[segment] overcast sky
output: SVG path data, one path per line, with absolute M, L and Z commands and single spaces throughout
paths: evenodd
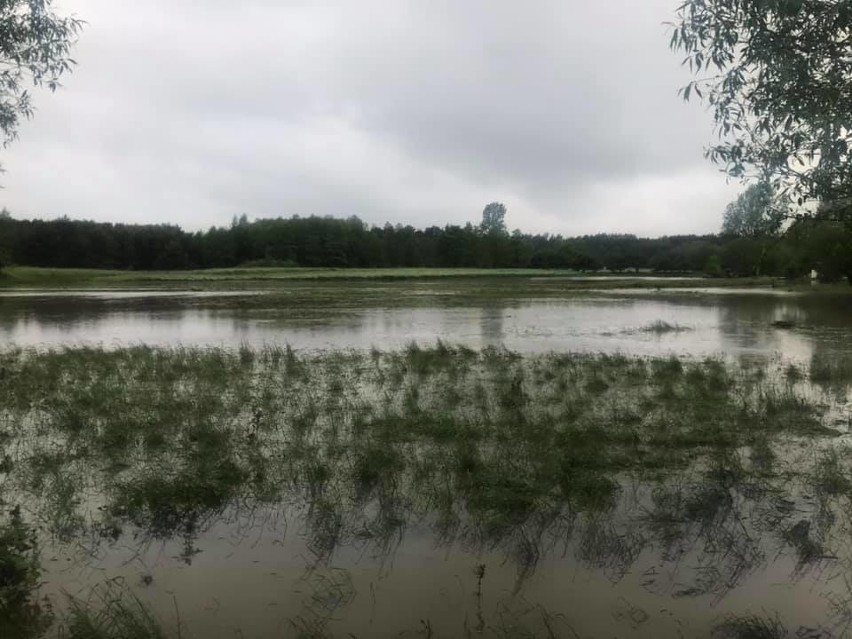
M 669 48 L 666 26 L 680 0 L 533 0 L 525 3 L 508 0 L 153 0 L 58 0 L 57 9 L 88 21 L 74 54 L 79 65 L 57 93 L 38 92 L 36 117 L 22 126 L 19 140 L 3 152 L 0 200 L 16 217 L 68 217 L 106 221 L 177 223 L 191 230 L 229 223 L 232 216 L 357 215 L 371 224 L 410 223 L 418 227 L 479 221 L 483 206 L 494 199 L 508 205 L 507 226 L 527 231 L 572 234 L 623 232 L 650 235 L 716 232 L 725 206 L 741 190 L 702 157 L 713 136 L 711 116 L 699 104 L 683 104 L 675 92 L 689 77 Z

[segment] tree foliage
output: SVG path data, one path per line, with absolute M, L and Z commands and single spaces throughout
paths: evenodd
M 800 255 L 808 267 L 816 270 L 821 280 L 827 282 L 839 281 L 845 276 L 852 285 L 852 211 L 845 211 L 844 220 L 837 220 L 836 210 L 821 205 L 813 217 L 798 220 L 792 224 L 788 232 L 788 237 L 800 247 Z
M 782 234 L 770 238 L 719 235 L 640 238 L 633 235 L 600 234 L 574 237 L 546 234 L 484 234 L 478 225 L 469 224 L 419 229 L 409 225 L 370 226 L 358 218 L 300 217 L 247 220 L 201 232 L 187 232 L 174 225 L 128 225 L 69 220 L 21 220 L 0 215 L 0 254 L 5 250 L 9 263 L 24 266 L 98 268 L 147 270 L 249 266 L 281 266 L 358 268 L 421 267 L 533 268 L 625 271 L 642 270 L 669 273 L 703 272 L 709 275 L 767 275 L 799 277 L 818 267 L 825 274 L 851 275 L 852 225 L 819 222 L 810 218 L 796 223 Z M 831 250 L 822 250 L 818 244 L 831 241 Z
M 29 90 L 31 86 L 45 86 L 52 91 L 60 86 L 59 80 L 65 73 L 70 72 L 75 62 L 69 54 L 83 23 L 74 17 L 61 17 L 53 11 L 52 0 L 0 0 L 0 130 L 5 145 L 16 138 L 21 117 L 30 118 L 34 111 Z
M 772 236 L 778 233 L 784 220 L 783 216 L 774 205 L 774 193 L 772 187 L 768 182 L 763 181 L 751 185 L 733 202 L 725 210 L 722 230 L 724 234 L 755 238 Z
M 492 202 L 485 206 L 482 215 L 481 229 L 484 233 L 491 234 L 506 234 L 505 216 L 507 211 L 505 204 L 498 202 Z
M 720 140 L 707 150 L 707 156 L 733 176 L 769 180 L 784 199 L 790 212 L 798 215 L 808 211 L 809 204 L 821 202 L 842 214 L 852 199 L 852 14 L 852 3 L 847 0 L 688 0 L 679 7 L 670 45 L 682 54 L 696 78 L 680 91 L 687 101 L 694 95 L 707 100 L 713 112 Z

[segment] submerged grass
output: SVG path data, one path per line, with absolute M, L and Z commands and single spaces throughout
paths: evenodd
M 172 271 L 137 271 L 97 269 L 12 266 L 4 269 L 0 277 L 0 287 L 40 286 L 49 287 L 78 286 L 117 286 L 183 283 L 267 282 L 309 280 L 419 280 L 461 278 L 577 278 L 581 280 L 589 274 L 563 269 L 510 268 L 507 269 L 402 267 L 398 268 L 329 268 L 295 267 L 246 267 Z M 597 275 L 594 286 L 609 280 L 622 287 L 626 281 L 642 283 L 642 277 L 646 276 L 648 288 L 660 288 L 668 285 L 683 286 L 683 281 L 676 278 L 654 277 L 648 278 L 649 273 L 606 273 Z M 775 286 L 776 279 L 768 277 L 736 278 L 709 278 L 695 277 L 703 283 L 718 286 Z
M 682 592 L 722 596 L 763 563 L 770 552 L 791 552 L 800 564 L 826 557 L 830 534 L 820 521 L 786 505 L 793 498 L 791 477 L 798 477 L 818 494 L 838 501 L 852 492 L 845 456 L 827 451 L 811 467 L 781 472 L 778 447 L 782 441 L 830 441 L 831 432 L 822 427 L 822 405 L 755 367 L 722 361 L 557 354 L 526 357 L 501 349 L 470 350 L 440 343 L 430 348 L 413 345 L 399 351 L 343 352 L 303 355 L 282 347 L 225 349 L 165 348 L 10 350 L 0 351 L 0 434 L 5 450 L 0 476 L 0 497 L 27 499 L 30 518 L 55 539 L 82 537 L 106 544 L 125 539 L 183 539 L 183 560 L 192 563 L 198 537 L 223 517 L 294 503 L 303 508 L 313 563 L 327 565 L 340 547 L 358 541 L 384 553 L 394 547 L 410 525 L 429 528 L 439 543 L 460 543 L 471 549 L 502 549 L 519 565 L 519 578 L 529 574 L 549 545 L 570 538 L 578 560 L 620 580 L 647 547 L 661 548 L 674 565 L 690 565 L 693 584 Z M 96 607 L 74 607 L 71 637 L 156 636 L 154 621 L 136 600 L 112 596 Z M 294 631 L 325 631 L 308 617 L 294 622 Z
M 163 625 L 143 602 L 125 587 L 121 587 L 115 584 L 109 584 L 94 590 L 87 601 L 71 598 L 70 611 L 62 627 L 58 629 L 58 638 L 67 639 L 180 639 L 180 630 L 172 634 L 167 632 Z
M 52 623 L 52 614 L 50 609 L 43 606 L 36 598 L 35 593 L 38 587 L 41 573 L 40 560 L 36 540 L 35 530 L 23 520 L 20 508 L 16 506 L 8 510 L 8 515 L 0 517 L 0 636 L 20 638 L 39 637 Z
M 852 384 L 852 358 L 842 353 L 818 352 L 812 358 L 810 364 L 810 378 L 812 382 L 824 386 L 832 386 L 834 385 L 845 386 Z
M 489 269 L 467 268 L 321 268 L 299 267 L 249 267 L 175 271 L 130 271 L 98 269 L 51 268 L 31 267 L 7 267 L 0 278 L 0 286 L 119 286 L 133 284 L 199 283 L 244 281 L 347 280 L 392 280 L 500 277 L 546 277 L 579 275 L 578 271 L 546 269 Z
M 656 320 L 640 328 L 639 332 L 656 334 L 661 335 L 661 334 L 681 332 L 691 330 L 689 327 L 685 327 L 677 324 L 672 324 L 663 320 Z
M 722 622 L 715 627 L 712 635 L 713 639 L 783 639 L 789 636 L 787 630 L 776 617 L 763 617 L 755 615 L 738 617 L 732 616 Z
M 715 450 L 758 444 L 771 433 L 807 435 L 820 431 L 818 406 L 717 360 L 684 363 L 675 358 L 646 360 L 614 356 L 554 355 L 526 358 L 494 347 L 478 352 L 439 343 L 435 348 L 410 347 L 398 352 L 345 352 L 299 358 L 291 349 L 154 349 L 145 346 L 114 351 L 86 348 L 40 352 L 16 350 L 0 353 L 0 366 L 9 373 L 0 395 L 8 426 L 26 423 L 29 446 L 23 464 L 29 490 L 54 493 L 53 476 L 75 477 L 78 464 L 97 454 L 112 484 L 107 512 L 159 536 L 195 529 L 248 489 L 271 498 L 287 487 L 313 495 L 324 492 L 329 476 L 338 478 L 337 489 L 349 486 L 358 504 L 392 491 L 406 491 L 416 478 L 423 489 L 452 485 L 452 505 L 492 532 L 513 526 L 546 504 L 581 511 L 606 509 L 619 489 L 618 473 L 656 474 L 687 465 Z M 69 507 L 65 522 L 73 521 L 74 496 L 59 501 Z

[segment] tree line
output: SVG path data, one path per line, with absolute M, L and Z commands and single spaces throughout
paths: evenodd
M 802 277 L 815 268 L 826 282 L 852 276 L 852 227 L 847 223 L 807 218 L 793 223 L 785 232 L 776 234 L 732 233 L 644 238 L 623 234 L 603 234 L 574 237 L 506 231 L 500 216 L 495 220 L 491 211 L 480 224 L 433 226 L 421 230 L 409 225 L 370 226 L 358 218 L 300 217 L 248 220 L 246 216 L 236 217 L 228 227 L 212 227 L 206 231 L 188 232 L 175 225 L 141 225 L 102 223 L 67 219 L 41 220 L 16 219 L 7 213 L 0 214 L 0 265 L 147 270 L 163 270 L 249 266 L 271 266 L 359 268 L 421 267 L 530 268 L 625 271 L 644 270 L 665 273 L 701 273 L 713 276 L 763 276 Z
M 799 277 L 814 269 L 826 280 L 852 279 L 852 66 L 849 55 L 852 3 L 820 0 L 684 0 L 671 26 L 670 47 L 683 56 L 695 78 L 680 91 L 683 99 L 701 98 L 710 106 L 719 136 L 706 155 L 734 178 L 749 178 L 758 184 L 728 210 L 723 234 L 643 239 L 628 235 L 600 235 L 575 238 L 506 232 L 503 223 L 505 207 L 494 202 L 485 209 L 482 224 L 415 229 L 411 226 L 369 227 L 356 218 L 236 219 L 231 226 L 191 234 L 171 225 L 143 226 L 60 220 L 19 220 L 0 214 L 0 262 L 40 266 L 113 268 L 138 270 L 228 267 L 248 264 L 353 267 L 433 266 L 520 267 L 703 272 L 712 275 L 769 275 Z M 54 13 L 51 1 L 10 0 L 0 4 L 0 59 L 5 65 L 0 91 L 0 137 L 5 144 L 15 139 L 20 120 L 34 114 L 28 87 L 42 85 L 53 90 L 74 65 L 70 53 L 83 22 Z M 783 221 L 798 218 L 783 229 Z

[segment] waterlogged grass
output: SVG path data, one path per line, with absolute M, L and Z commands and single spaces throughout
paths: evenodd
M 390 280 L 498 277 L 538 277 L 579 275 L 577 271 L 544 269 L 488 269 L 466 268 L 360 268 L 256 267 L 171 271 L 130 271 L 99 269 L 82 269 L 27 267 L 7 267 L 0 276 L 0 286 L 124 286 L 133 284 L 230 282 L 234 281 L 325 280 L 343 279 L 364 280 Z
M 110 583 L 94 588 L 87 600 L 70 598 L 70 611 L 59 631 L 59 636 L 71 639 L 155 639 L 180 638 L 180 626 L 173 632 L 168 632 L 165 627 L 149 608 L 122 584 Z
M 412 527 L 429 531 L 437 544 L 502 551 L 518 568 L 519 583 L 529 576 L 554 544 L 569 545 L 577 560 L 617 581 L 627 574 L 645 551 L 659 552 L 668 569 L 653 576 L 649 587 L 684 596 L 722 597 L 776 558 L 788 555 L 799 571 L 840 553 L 833 542 L 847 524 L 852 484 L 849 457 L 833 444 L 837 433 L 822 424 L 823 405 L 810 393 L 800 393 L 801 373 L 772 375 L 764 367 L 720 361 L 557 354 L 526 357 L 501 349 L 473 350 L 439 343 L 434 347 L 300 355 L 287 348 L 196 349 L 139 347 L 123 349 L 6 350 L 0 353 L 0 440 L 3 444 L 0 495 L 6 502 L 23 504 L 18 525 L 39 527 L 45 540 L 103 545 L 179 538 L 187 565 L 198 551 L 197 540 L 217 522 L 295 507 L 303 515 L 312 566 L 329 566 L 339 549 L 358 543 L 380 554 L 390 552 Z M 75 600 L 63 625 L 74 637 L 158 637 L 159 625 L 138 599 L 110 596 L 90 605 Z M 26 569 L 18 581 L 25 596 L 11 607 L 24 612 L 33 604 L 34 575 Z M 291 623 L 304 636 L 324 636 L 325 626 L 308 616 Z M 815 447 L 807 462 L 787 463 L 790 442 Z M 816 505 L 801 499 L 803 493 L 816 495 Z M 36 566 L 19 551 L 24 568 Z
M 369 268 L 249 267 L 170 271 L 134 271 L 13 266 L 5 268 L 0 275 L 0 288 L 120 288 L 136 287 L 169 289 L 177 287 L 226 288 L 247 284 L 263 287 L 281 285 L 303 281 L 312 283 L 342 281 L 369 282 L 393 281 L 408 282 L 439 280 L 487 279 L 536 281 L 546 279 L 561 283 L 567 288 L 645 288 L 656 289 L 689 287 L 699 280 L 702 287 L 775 287 L 778 283 L 777 278 L 761 277 L 739 278 L 711 278 L 697 277 L 692 280 L 658 277 L 648 273 L 586 273 L 568 270 L 546 269 L 410 268 Z M 800 289 L 807 292 L 828 291 L 847 293 L 847 287 L 824 285 Z M 597 276 L 589 280 L 588 275 Z
M 852 384 L 852 358 L 842 353 L 831 353 L 819 352 L 812 357 L 810 365 L 810 380 L 818 385 L 830 387 L 834 386 L 843 387 Z
M 13 507 L 0 517 L 0 636 L 22 638 L 37 637 L 50 626 L 52 619 L 50 610 L 43 607 L 34 595 L 38 587 L 41 570 L 35 532 L 32 528 L 23 521 L 19 507 Z
M 777 618 L 754 616 L 745 616 L 743 617 L 734 617 L 727 619 L 716 626 L 711 636 L 715 639 L 783 639 L 789 636 L 787 631 Z
M 690 328 L 671 323 L 661 320 L 657 320 L 638 329 L 640 332 L 657 334 L 676 333 L 691 330 Z
M 241 493 L 276 500 L 284 489 L 322 496 L 334 477 L 337 503 L 360 503 L 385 491 L 403 491 L 412 484 L 435 491 L 422 505 L 443 504 L 442 520 L 456 520 L 461 509 L 489 534 L 511 527 L 547 506 L 581 511 L 607 509 L 618 490 L 618 473 L 653 475 L 686 466 L 698 459 L 756 444 L 775 432 L 809 436 L 821 432 L 818 408 L 788 391 L 773 388 L 752 370 L 732 370 L 719 361 L 684 364 L 678 361 L 557 355 L 526 359 L 503 350 L 472 351 L 441 346 L 388 353 L 338 353 L 301 360 L 290 350 L 241 351 L 136 348 L 111 352 L 87 349 L 48 352 L 14 351 L 0 356 L 7 380 L 2 390 L 7 438 L 27 440 L 25 457 L 8 462 L 24 470 L 25 488 L 41 493 L 58 533 L 72 529 L 76 518 L 73 495 L 56 494 L 60 477 L 86 481 L 95 455 L 113 487 L 106 512 L 160 535 L 196 528 Z

